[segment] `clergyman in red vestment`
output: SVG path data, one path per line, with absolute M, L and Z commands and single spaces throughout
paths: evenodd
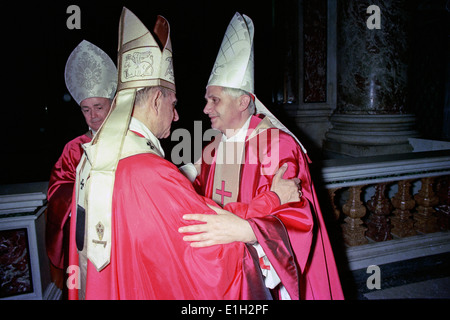
M 117 85 L 117 70 L 115 65 L 107 54 L 90 42 L 83 40 L 70 54 L 65 67 L 65 78 L 66 86 L 73 98 L 81 108 L 82 113 L 89 128 L 88 132 L 70 141 L 66 144 L 60 157 L 52 169 L 50 174 L 47 197 L 48 201 L 46 227 L 46 249 L 52 266 L 57 269 L 52 273 L 53 281 L 58 282 L 62 281 L 67 267 L 68 259 L 67 255 L 69 244 L 69 224 L 73 190 L 75 181 L 76 169 L 83 153 L 82 144 L 90 142 L 109 112 L 112 100 L 115 94 Z M 92 78 L 92 73 L 99 76 Z
M 184 238 L 196 247 L 206 247 L 213 244 L 247 240 L 247 245 L 256 247 L 265 271 L 265 282 L 276 299 L 343 299 L 343 294 L 332 249 L 308 167 L 309 160 L 303 147 L 298 140 L 257 98 L 254 93 L 253 39 L 254 27 L 252 20 L 247 16 L 236 13 L 229 24 L 207 86 L 205 98 L 207 102 L 203 112 L 210 116 L 212 128 L 221 132 L 203 151 L 203 156 L 192 171 L 193 164 L 182 169 L 191 180 L 199 193 L 213 200 L 223 208 L 237 214 L 208 216 L 200 214 L 187 215 L 185 219 L 203 223 L 181 228 L 180 233 L 191 232 L 197 233 Z M 262 206 L 260 198 L 270 189 L 275 171 L 284 164 L 289 164 L 284 178 L 298 178 L 301 182 L 302 200 L 298 202 L 278 206 L 276 198 Z M 251 232 L 238 238 L 229 237 L 236 226 L 249 225 Z

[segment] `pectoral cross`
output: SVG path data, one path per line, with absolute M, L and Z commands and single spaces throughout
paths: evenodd
M 232 196 L 232 192 L 225 191 L 225 182 L 223 179 L 221 185 L 222 190 L 218 189 L 216 189 L 216 194 L 220 195 L 221 197 L 221 204 L 223 207 L 224 203 L 224 197 L 230 197 Z

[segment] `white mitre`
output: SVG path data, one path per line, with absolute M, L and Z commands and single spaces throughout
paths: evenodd
M 219 86 L 240 89 L 252 94 L 255 99 L 256 113 L 266 115 L 270 120 L 274 126 L 291 135 L 298 143 L 306 154 L 306 150 L 294 134 L 289 131 L 263 104 L 256 96 L 254 92 L 254 48 L 253 44 L 254 32 L 254 25 L 251 19 L 247 16 L 236 12 L 229 24 L 224 37 L 212 71 L 207 86 Z
M 108 55 L 102 50 L 90 42 L 83 40 L 72 52 L 69 57 L 66 64 L 64 73 L 66 86 L 74 100 L 80 105 L 81 101 L 87 98 L 98 97 L 113 99 L 117 88 L 117 69 L 114 63 Z
M 125 89 L 132 88 L 140 89 L 144 87 L 155 86 L 162 86 L 175 92 L 175 81 L 173 65 L 172 48 L 170 36 L 170 27 L 168 22 L 163 16 L 158 16 L 154 27 L 153 32 L 163 47 L 161 49 L 150 31 L 145 26 L 129 9 L 123 8 L 120 22 L 119 39 L 119 76 L 118 91 Z
M 242 89 L 253 94 L 254 88 L 254 75 L 253 41 L 254 29 L 252 20 L 247 16 L 236 13 L 229 24 L 224 37 L 210 77 L 208 82 L 208 86 L 219 86 Z

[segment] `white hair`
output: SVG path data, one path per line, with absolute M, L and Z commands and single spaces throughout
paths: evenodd
M 166 88 L 161 86 L 148 86 L 150 87 L 145 87 L 141 90 L 137 91 L 135 99 L 135 106 L 141 106 L 147 101 L 150 96 L 154 94 L 156 90 L 160 90 L 162 94 L 165 98 L 168 94 L 169 89 Z
M 252 115 L 255 113 L 256 106 L 252 95 L 248 92 L 244 90 L 235 88 L 226 87 L 222 87 L 222 92 L 223 92 L 234 98 L 238 98 L 243 95 L 246 95 L 250 97 L 250 101 L 248 106 L 248 110 L 251 116 Z

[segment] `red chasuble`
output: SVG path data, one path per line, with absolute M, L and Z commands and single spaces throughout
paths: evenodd
M 238 242 L 226 245 L 218 245 L 207 248 L 194 248 L 183 240 L 183 235 L 178 232 L 178 228 L 191 223 L 182 219 L 183 214 L 194 213 L 216 214 L 205 204 L 214 202 L 197 194 L 190 182 L 184 177 L 174 165 L 154 154 L 144 153 L 120 160 L 116 171 L 112 207 L 112 245 L 110 263 L 99 272 L 88 260 L 85 298 L 90 299 L 261 299 L 266 298 L 261 277 L 254 276 L 258 271 L 245 245 Z M 78 299 L 77 276 L 78 254 L 75 241 L 76 219 L 71 218 L 70 263 L 72 267 L 68 281 L 70 299 Z M 251 268 L 247 272 L 243 268 Z
M 47 253 L 53 265 L 60 269 L 63 269 L 64 254 L 63 233 L 66 222 L 69 217 L 72 203 L 72 194 L 76 176 L 76 170 L 83 153 L 82 144 L 90 142 L 92 138 L 90 132 L 72 140 L 66 144 L 60 157 L 52 169 L 49 182 L 47 197 L 48 201 L 46 227 L 46 243 Z
M 275 128 L 271 128 L 263 135 L 258 136 L 246 141 L 245 148 L 245 163 L 241 165 L 240 187 L 236 202 L 228 203 L 224 208 L 248 220 L 260 244 L 290 295 L 291 299 L 343 299 L 343 294 L 332 250 L 308 168 L 308 159 L 301 148 L 291 136 Z M 298 177 L 302 183 L 303 201 L 276 207 L 277 202 L 270 200 L 274 196 L 270 189 L 274 173 L 283 163 L 288 163 L 288 168 L 284 176 L 285 180 Z M 215 163 L 209 164 L 205 160 L 204 154 L 201 172 L 194 184 L 198 192 L 210 198 L 218 191 L 222 196 L 227 187 L 213 191 Z M 258 116 L 253 116 L 250 123 L 249 132 L 255 128 L 263 120 Z

